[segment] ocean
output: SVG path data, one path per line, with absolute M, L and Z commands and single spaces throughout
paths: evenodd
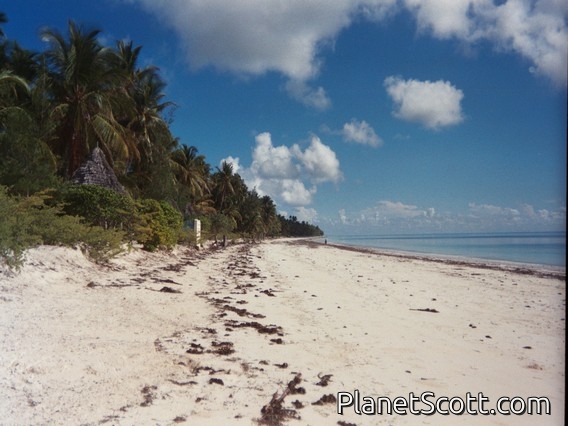
M 400 235 L 379 236 L 331 235 L 324 237 L 331 243 L 386 249 L 399 251 L 462 257 L 496 261 L 504 261 L 535 264 L 562 267 L 566 267 L 566 232 L 536 232 L 532 233 L 495 233 Z

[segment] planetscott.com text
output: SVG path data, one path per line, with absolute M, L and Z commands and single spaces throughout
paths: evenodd
M 352 392 L 337 392 L 337 413 L 342 414 L 349 409 L 360 415 L 432 415 L 436 414 L 447 415 L 461 415 L 465 414 L 476 415 L 551 415 L 551 405 L 548 398 L 531 396 L 524 398 L 518 396 L 510 397 L 500 397 L 494 404 L 480 392 L 475 395 L 468 392 L 465 398 L 457 397 L 436 396 L 434 392 L 424 392 L 418 395 L 410 392 L 407 398 L 402 396 L 391 398 L 385 396 L 373 397 L 360 395 L 359 390 Z

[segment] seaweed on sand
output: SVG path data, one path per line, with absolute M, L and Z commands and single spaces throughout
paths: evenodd
M 288 384 L 286 388 L 279 396 L 278 392 L 274 393 L 270 402 L 266 405 L 262 407 L 261 412 L 262 416 L 259 421 L 260 424 L 275 426 L 282 425 L 283 421 L 290 418 L 300 419 L 300 417 L 296 410 L 283 408 L 284 399 L 290 394 L 294 394 L 298 393 L 298 389 L 296 387 L 301 381 L 301 375 L 299 372 Z
M 280 326 L 272 325 L 265 326 L 255 321 L 251 322 L 239 322 L 231 320 L 232 321 L 228 321 L 223 324 L 227 327 L 236 328 L 243 328 L 247 327 L 254 328 L 259 332 L 257 333 L 266 334 L 276 334 L 282 337 L 282 329 Z

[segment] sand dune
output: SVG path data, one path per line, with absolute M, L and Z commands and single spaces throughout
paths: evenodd
M 4 271 L 0 277 L 0 416 L 2 424 L 189 424 L 193 425 L 256 424 L 258 420 L 287 415 L 289 424 L 512 424 L 563 424 L 565 387 L 565 278 L 561 275 L 394 256 L 281 239 L 256 245 L 235 245 L 223 250 L 198 252 L 180 248 L 168 254 L 152 254 L 136 251 L 120 256 L 104 267 L 87 262 L 79 251 L 44 246 L 30 251 L 25 267 L 18 275 Z M 393 398 L 426 392 L 449 397 L 482 393 L 492 401 L 486 405 L 492 409 L 499 396 L 549 397 L 552 415 L 497 416 L 358 415 L 352 406 L 337 414 L 337 393 L 357 391 L 363 396 Z

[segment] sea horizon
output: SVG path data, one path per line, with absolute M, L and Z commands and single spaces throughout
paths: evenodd
M 460 233 L 395 234 L 372 234 L 366 235 L 330 234 L 323 237 L 327 242 L 347 245 L 432 255 L 439 255 L 482 260 L 499 261 L 559 267 L 566 268 L 566 231 L 539 231 L 537 232 L 494 232 Z

